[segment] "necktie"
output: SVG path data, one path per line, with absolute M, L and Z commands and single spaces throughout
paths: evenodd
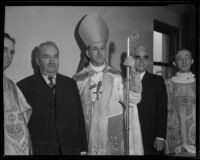
M 50 81 L 48 85 L 50 88 L 54 87 L 54 85 L 55 85 L 53 81 L 53 77 L 51 76 L 49 76 L 48 79 Z

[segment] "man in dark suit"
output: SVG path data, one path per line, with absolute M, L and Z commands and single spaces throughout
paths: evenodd
M 41 44 L 38 48 L 38 53 L 36 57 L 36 61 L 40 69 L 40 73 L 30 76 L 18 82 L 17 84 L 23 93 L 26 99 L 31 106 L 33 111 L 30 120 L 28 127 L 30 131 L 32 141 L 33 151 L 33 155 L 62 155 L 79 154 L 83 152 L 87 151 L 87 145 L 85 129 L 84 120 L 81 103 L 79 92 L 75 81 L 71 78 L 65 76 L 58 73 L 59 63 L 59 50 L 54 42 L 46 42 Z
M 167 94 L 165 84 L 163 79 L 161 76 L 152 74 L 147 71 L 148 61 L 148 55 L 145 48 L 141 46 L 137 48 L 136 48 L 135 52 L 133 56 L 135 61 L 135 66 L 136 70 L 140 73 L 140 75 L 142 82 L 142 98 L 141 102 L 136 106 L 138 106 L 139 118 L 140 121 L 142 134 L 144 150 L 144 155 L 162 155 L 164 152 L 165 141 L 166 135 L 167 110 Z

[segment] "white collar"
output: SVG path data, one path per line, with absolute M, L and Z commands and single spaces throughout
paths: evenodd
M 49 76 L 42 74 L 42 76 L 46 82 L 48 85 L 49 83 L 49 79 L 48 78 Z M 53 81 L 55 85 L 56 83 L 56 75 L 51 76 L 53 77 Z
M 89 64 L 92 70 L 94 70 L 96 72 L 102 72 L 105 67 L 105 63 L 101 66 L 98 67 L 93 65 L 90 63 Z
M 140 73 L 140 75 L 141 81 L 143 79 L 144 75 L 146 72 L 145 70 L 144 72 Z
M 191 72 L 183 73 L 177 72 L 175 76 L 172 77 L 172 81 L 178 83 L 191 83 L 195 81 L 195 75 Z

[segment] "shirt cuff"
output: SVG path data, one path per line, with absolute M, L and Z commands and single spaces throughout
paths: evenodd
M 165 139 L 164 138 L 156 137 L 156 139 L 163 140 L 164 142 Z

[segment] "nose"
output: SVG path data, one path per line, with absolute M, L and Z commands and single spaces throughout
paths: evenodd
M 187 59 L 184 58 L 182 61 L 184 65 L 185 64 L 187 63 Z
M 11 51 L 7 51 L 4 55 L 6 57 L 10 59 L 12 56 Z
M 50 63 L 53 64 L 54 62 L 54 58 L 51 57 L 50 59 Z
M 140 63 L 144 63 L 145 59 L 144 58 L 140 58 Z
M 182 60 L 182 64 L 185 64 L 183 65 L 187 64 L 188 60 L 187 58 L 183 58 Z
M 98 49 L 98 55 L 102 55 L 102 49 Z

